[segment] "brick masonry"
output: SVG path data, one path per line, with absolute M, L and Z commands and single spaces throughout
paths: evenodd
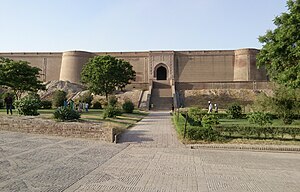
M 45 134 L 59 136 L 69 137 L 84 138 L 88 138 L 100 140 L 109 142 L 113 142 L 114 128 L 109 128 L 105 123 L 69 122 L 59 122 L 49 119 L 42 119 L 37 117 L 21 116 L 20 117 L 14 116 L 2 116 L 0 119 L 0 130 L 8 131 L 29 133 L 40 134 Z

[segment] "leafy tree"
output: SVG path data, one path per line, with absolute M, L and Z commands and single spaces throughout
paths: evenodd
M 284 124 L 291 124 L 295 118 L 295 114 L 299 114 L 300 110 L 299 111 L 300 105 L 300 99 L 299 95 L 300 93 L 300 89 L 294 89 L 283 87 L 279 87 L 274 91 L 273 102 L 273 107 L 274 111 L 277 115 L 277 116 L 283 120 Z
M 37 92 L 37 90 L 41 89 L 45 89 L 45 85 L 43 85 L 41 81 L 38 79 L 40 74 L 41 69 L 29 65 L 29 62 L 25 61 L 16 61 L 6 58 L 2 58 L 1 56 L 0 61 L 0 85 L 4 86 L 9 87 L 13 90 L 17 100 L 18 99 L 19 99 L 24 92 Z
M 300 22 L 300 0 L 288 0 L 287 2 L 288 12 L 276 17 L 274 20 L 274 24 L 278 27 L 272 31 L 273 30 L 268 30 L 265 35 L 259 37 L 259 41 L 263 43 L 263 47 L 257 57 L 258 61 L 257 63 L 259 67 L 265 66 L 271 79 L 280 84 L 293 88 L 300 88 Z
M 58 107 L 64 106 L 64 102 L 67 98 L 66 95 L 67 97 L 67 93 L 65 91 L 61 90 L 56 90 L 53 95 L 53 100 L 52 102 L 53 106 L 57 108 Z
M 106 96 L 106 99 L 108 99 L 108 95 L 110 94 L 118 88 L 124 88 L 128 84 L 129 84 L 131 80 L 135 80 L 135 72 L 129 62 L 107 55 L 105 56 L 96 56 L 90 59 L 88 63 L 84 66 L 81 75 L 81 79 L 83 83 L 87 85 L 88 89 L 93 93 Z

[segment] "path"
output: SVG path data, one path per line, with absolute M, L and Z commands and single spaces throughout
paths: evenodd
M 177 136 L 172 124 L 171 119 L 170 113 L 166 111 L 156 111 L 152 112 L 125 133 L 120 136 L 118 143 L 125 143 L 137 145 L 145 147 L 179 147 L 183 145 L 178 141 Z

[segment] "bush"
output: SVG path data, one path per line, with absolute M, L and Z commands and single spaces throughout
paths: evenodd
M 109 118 L 113 118 L 117 116 L 117 115 L 121 115 L 122 114 L 120 109 L 116 107 L 112 106 L 107 106 L 104 111 L 103 116 L 104 119 Z
M 24 97 L 19 100 L 16 100 L 14 103 L 14 105 L 18 111 L 19 114 L 22 115 L 36 116 L 40 114 L 38 112 L 37 110 L 39 109 L 41 101 L 38 95 L 33 95 L 31 94 Z
M 89 91 L 87 92 L 86 92 L 82 95 L 79 97 L 79 101 L 86 103 L 88 103 L 90 107 L 93 99 L 93 97 Z
M 127 101 L 126 99 L 122 106 L 123 111 L 126 113 L 133 113 L 134 107 L 134 105 L 132 101 L 127 99 Z
M 80 118 L 80 113 L 77 111 L 68 107 L 60 107 L 56 109 L 53 114 L 55 119 L 61 120 L 62 121 L 71 120 L 75 120 Z
M 203 127 L 211 128 L 216 125 L 219 124 L 219 120 L 218 120 L 217 116 L 216 116 L 213 114 L 207 114 L 203 116 L 202 119 L 202 123 Z
M 259 126 L 239 125 L 218 125 L 216 129 L 223 135 L 226 135 L 230 137 L 234 137 L 238 138 L 240 137 L 250 139 L 254 137 L 259 137 L 259 138 L 263 137 L 265 139 L 270 137 L 273 138 L 284 138 L 285 134 L 293 138 L 295 140 L 296 136 L 300 136 L 300 128 L 298 127 L 294 127 L 288 126 L 290 127 L 274 126 Z
M 118 102 L 118 98 L 117 97 L 113 95 L 114 96 L 110 96 L 108 100 L 108 105 L 114 107 L 116 106 Z
M 40 105 L 40 109 L 51 109 L 52 107 L 52 101 L 46 100 L 42 100 Z
M 233 104 L 231 105 L 230 105 L 226 112 L 228 114 L 228 118 L 235 119 L 237 119 L 242 118 L 243 114 L 242 116 L 242 109 L 240 105 L 238 104 Z
M 61 90 L 57 90 L 54 92 L 53 99 L 52 103 L 55 108 L 62 106 L 64 106 L 64 102 L 67 98 L 66 99 L 67 93 L 65 91 Z
M 257 124 L 261 126 L 267 125 L 268 124 L 272 124 L 271 117 L 267 113 L 259 112 L 254 112 L 247 115 L 247 117 L 249 122 L 253 124 Z
M 93 103 L 92 106 L 93 109 L 102 109 L 102 106 L 100 102 L 98 101 L 97 101 Z
M 4 98 L 3 100 L 0 96 L 0 109 L 4 108 Z
M 212 128 L 210 127 L 204 127 L 192 126 L 194 127 L 190 127 L 187 131 L 187 135 L 189 139 L 196 140 L 214 141 L 219 140 L 220 138 L 220 136 L 218 132 Z
M 206 114 L 208 113 L 204 111 L 200 108 L 194 107 L 191 108 L 189 108 L 188 113 L 189 123 L 192 125 L 199 125 L 200 127 L 201 123 L 202 117 Z

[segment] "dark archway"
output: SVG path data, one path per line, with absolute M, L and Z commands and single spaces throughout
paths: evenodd
M 157 74 L 156 72 L 157 76 L 157 80 L 167 80 L 167 69 L 165 67 L 161 66 L 157 68 Z

